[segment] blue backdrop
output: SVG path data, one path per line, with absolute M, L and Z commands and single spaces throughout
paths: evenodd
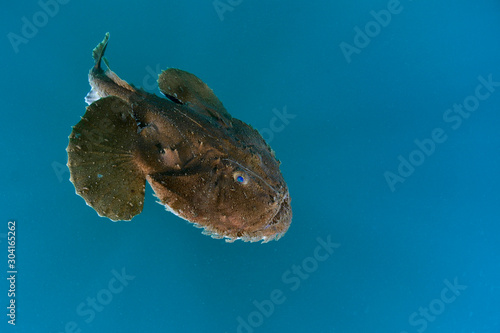
M 268 1 L 227 0 L 187 1 L 119 1 L 35 0 L 4 3 L 2 14 L 2 109 L 0 195 L 0 265 L 3 277 L 0 283 L 0 332 L 384 332 L 500 332 L 499 203 L 500 125 L 500 3 L 494 0 L 474 1 Z M 159 70 L 175 66 L 200 76 L 215 92 L 232 115 L 262 130 L 278 156 L 291 193 L 294 216 L 289 232 L 279 241 L 263 244 L 237 242 L 230 244 L 206 236 L 156 203 L 148 186 L 144 211 L 130 222 L 114 222 L 101 218 L 76 195 L 66 167 L 68 135 L 85 111 L 84 97 L 89 89 L 87 74 L 92 64 L 91 51 L 108 30 L 111 34 L 107 55 L 113 70 L 125 80 L 157 94 L 155 79 Z M 8 221 L 16 221 L 15 327 L 9 320 L 8 240 Z

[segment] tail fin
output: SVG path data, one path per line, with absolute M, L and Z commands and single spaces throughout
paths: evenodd
M 93 50 L 92 56 L 95 61 L 94 69 L 97 70 L 102 69 L 101 66 L 101 59 L 102 59 L 106 62 L 105 58 L 104 60 L 103 58 L 105 50 L 106 49 L 110 34 L 107 32 L 102 42 L 97 45 Z
M 95 62 L 89 73 L 89 82 L 91 86 L 91 90 L 85 98 L 86 103 L 89 105 L 103 97 L 119 94 L 122 98 L 126 98 L 123 91 L 120 93 L 116 89 L 116 85 L 129 91 L 136 92 L 136 89 L 126 82 L 118 77 L 110 68 L 109 64 L 104 56 L 105 51 L 109 40 L 109 32 L 105 34 L 104 39 L 94 49 L 92 54 Z M 101 60 L 104 62 L 107 68 L 104 70 L 101 66 Z

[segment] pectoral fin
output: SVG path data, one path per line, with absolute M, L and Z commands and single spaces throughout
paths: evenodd
M 161 91 L 164 95 L 173 101 L 182 104 L 189 104 L 194 107 L 197 111 L 218 121 L 227 127 L 231 127 L 231 116 L 217 97 L 209 87 L 199 78 L 192 74 L 182 70 L 173 68 L 169 68 L 160 74 L 158 80 L 158 84 Z
M 74 128 L 69 138 L 68 153 L 68 165 L 71 174 L 70 179 L 74 185 L 77 194 L 83 197 L 89 206 L 93 207 L 100 216 L 108 217 L 112 220 L 129 220 L 142 211 L 145 191 L 145 177 L 134 161 L 134 153 L 138 138 L 136 122 L 131 113 L 130 105 L 118 97 L 110 96 L 98 100 L 87 107 L 87 111 L 78 124 Z

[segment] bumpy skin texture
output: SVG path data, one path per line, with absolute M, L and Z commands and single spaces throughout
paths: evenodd
M 177 69 L 167 69 L 159 76 L 159 87 L 167 99 L 135 89 L 110 71 L 101 69 L 100 60 L 107 43 L 107 38 L 93 51 L 96 64 L 89 74 L 89 80 L 95 95 L 100 98 L 91 104 L 82 120 L 74 127 L 68 148 L 68 164 L 76 191 L 102 216 L 115 220 L 128 220 L 141 211 L 144 194 L 144 180 L 149 182 L 160 202 L 170 211 L 204 229 L 204 233 L 231 241 L 238 239 L 249 241 L 267 241 L 280 238 L 288 229 L 292 215 L 288 190 L 273 152 L 258 132 L 240 120 L 232 118 L 209 87 L 194 75 Z M 109 124 L 102 128 L 96 122 Z

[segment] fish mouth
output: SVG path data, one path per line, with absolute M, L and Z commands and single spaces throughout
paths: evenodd
M 271 234 L 263 237 L 263 241 L 267 242 L 271 240 L 277 240 L 285 234 L 289 227 L 291 223 L 292 215 L 291 204 L 291 200 L 288 190 L 283 197 L 281 203 L 280 208 L 275 215 L 268 224 L 263 230 L 265 233 L 265 230 L 270 230 Z
M 227 242 L 232 242 L 238 239 L 247 242 L 257 242 L 262 241 L 262 243 L 266 243 L 272 240 L 279 240 L 287 231 L 291 223 L 292 217 L 291 200 L 288 190 L 282 198 L 280 206 L 276 213 L 264 227 L 255 231 L 246 233 L 238 237 L 225 236 Z
M 195 227 L 204 229 L 201 233 L 217 239 L 225 239 L 225 241 L 231 243 L 237 240 L 241 240 L 245 242 L 259 242 L 266 243 L 273 240 L 279 240 L 287 231 L 291 223 L 292 217 L 291 200 L 288 190 L 281 200 L 279 207 L 273 217 L 262 227 L 252 230 L 233 230 L 221 229 L 214 226 L 203 223 L 192 222 Z

